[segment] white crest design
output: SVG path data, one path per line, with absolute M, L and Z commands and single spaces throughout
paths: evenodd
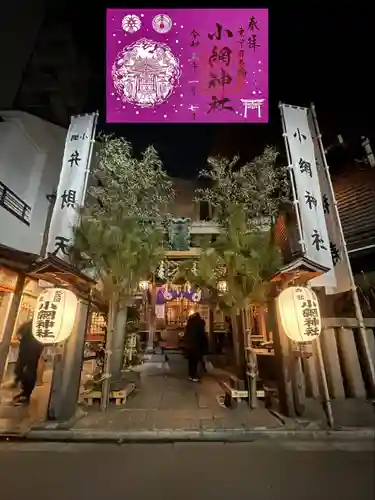
M 152 25 L 154 30 L 159 33 L 164 34 L 170 31 L 172 27 L 172 22 L 171 18 L 167 15 L 163 14 L 159 14 L 153 18 Z
M 124 48 L 118 55 L 112 67 L 112 76 L 115 88 L 124 103 L 126 102 L 142 108 L 150 108 L 163 103 L 168 99 L 178 84 L 181 73 L 179 60 L 173 53 L 168 45 L 143 38 Z
M 122 23 L 122 27 L 125 32 L 134 33 L 138 31 L 141 27 L 141 21 L 139 17 L 135 15 L 128 15 L 123 18 Z

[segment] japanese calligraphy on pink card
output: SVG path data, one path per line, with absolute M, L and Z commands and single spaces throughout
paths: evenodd
M 268 9 L 107 9 L 106 116 L 107 122 L 115 123 L 268 123 Z

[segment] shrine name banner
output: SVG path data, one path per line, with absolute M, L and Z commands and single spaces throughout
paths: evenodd
M 113 123 L 268 123 L 268 9 L 107 9 L 106 34 L 107 49 L 106 66 L 106 121 Z
M 316 163 L 314 144 L 308 120 L 308 108 L 282 104 L 280 106 L 281 116 L 285 126 L 285 134 L 290 154 L 290 158 L 297 198 L 297 209 L 300 215 L 301 227 L 304 244 L 304 255 L 311 261 L 331 270 L 333 266 L 330 243 L 328 235 L 322 197 Z M 330 286 L 336 286 L 334 274 L 332 274 Z
M 57 193 L 49 230 L 47 249 L 47 253 L 70 263 L 70 256 L 69 252 L 74 239 L 74 228 L 78 225 L 80 217 L 79 209 L 83 206 L 85 198 L 90 164 L 92 146 L 95 136 L 97 117 L 96 113 L 72 116 L 71 121 L 67 134 Z

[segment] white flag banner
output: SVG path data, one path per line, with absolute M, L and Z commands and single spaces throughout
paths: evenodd
M 286 138 L 289 146 L 291 166 L 293 170 L 297 197 L 301 221 L 305 257 L 311 261 L 332 270 L 333 266 L 324 212 L 315 158 L 314 147 L 308 121 L 308 108 L 299 107 L 283 104 L 280 106 L 285 128 Z
M 65 261 L 69 261 L 69 254 L 68 249 L 73 242 L 74 230 L 79 221 L 79 208 L 83 205 L 86 192 L 93 140 L 94 141 L 97 118 L 97 113 L 73 116 L 67 134 L 61 172 L 48 237 L 47 254 L 51 254 Z
M 322 204 L 329 238 L 333 267 L 330 271 L 310 281 L 311 286 L 316 287 L 325 287 L 326 294 L 331 294 L 342 293 L 351 290 L 351 284 L 349 264 L 345 250 L 345 244 L 341 236 L 339 216 L 335 206 L 335 199 L 330 180 L 330 175 L 329 171 L 325 166 L 324 155 L 318 136 L 318 131 L 310 109 L 308 119 L 314 146 L 317 169 L 322 199 Z

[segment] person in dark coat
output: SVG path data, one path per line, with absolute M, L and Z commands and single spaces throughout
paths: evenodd
M 37 377 L 38 363 L 44 348 L 44 345 L 33 337 L 32 332 L 32 320 L 29 320 L 21 325 L 17 333 L 19 340 L 20 338 L 18 359 L 17 360 L 15 370 L 15 384 L 21 384 L 22 392 L 13 399 L 13 405 L 25 405 L 29 404 L 31 395 L 35 387 Z
M 229 316 L 225 316 L 226 331 L 227 337 L 228 346 L 231 347 L 233 347 L 233 330 L 231 318 Z
M 198 371 L 198 367 L 200 363 L 205 370 L 204 357 L 208 349 L 208 343 L 205 331 L 205 322 L 198 312 L 189 317 L 186 328 L 185 335 L 185 352 L 188 362 L 188 371 L 189 379 L 195 382 L 199 382 Z

